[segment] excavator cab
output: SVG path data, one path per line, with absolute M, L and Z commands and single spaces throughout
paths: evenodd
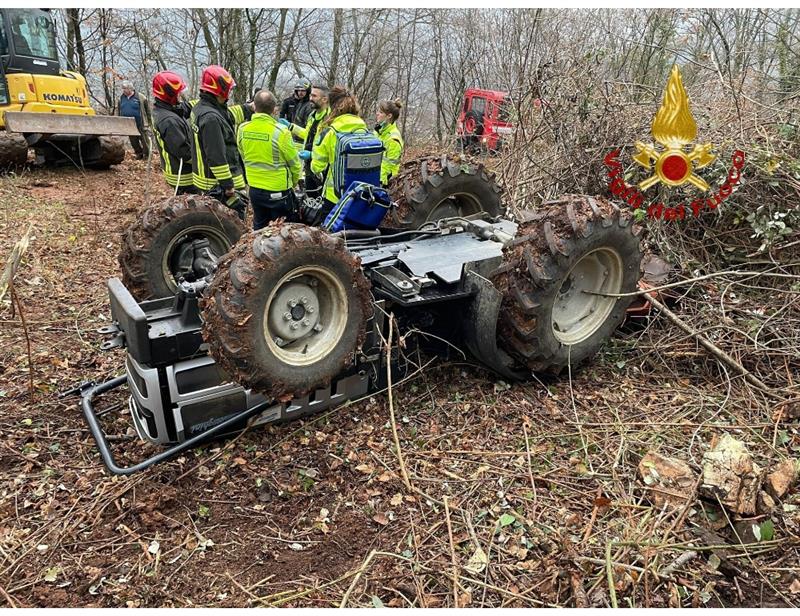
M 15 73 L 23 73 L 59 75 L 60 69 L 57 51 L 54 25 L 48 10 L 32 9 L 2 9 L 0 13 L 0 53 L 4 74 Z
M 0 168 L 23 165 L 26 161 L 29 147 L 34 148 L 38 163 L 68 163 L 90 167 L 104 167 L 121 162 L 125 156 L 122 142 L 108 136 L 137 135 L 138 131 L 133 119 L 96 115 L 90 104 L 86 79 L 78 73 L 61 70 L 56 44 L 55 27 L 49 9 L 0 8 L 0 129 L 7 131 L 0 134 Z

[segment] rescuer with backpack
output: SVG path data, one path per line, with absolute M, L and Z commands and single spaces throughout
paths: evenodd
M 344 185 L 348 170 L 347 159 L 349 155 L 358 153 L 361 158 L 359 165 L 361 171 L 369 173 L 369 163 L 380 169 L 383 146 L 368 129 L 363 119 L 359 117 L 360 107 L 356 97 L 342 86 L 334 86 L 329 93 L 330 114 L 323 123 L 321 133 L 311 153 L 310 170 L 319 176 L 326 175 L 322 194 L 324 201 L 320 215 L 323 220 L 335 206 L 342 195 L 350 187 Z M 304 158 L 308 157 L 307 151 L 304 151 Z
M 391 178 L 399 172 L 404 145 L 402 136 L 396 125 L 402 106 L 402 102 L 398 100 L 384 100 L 379 103 L 376 115 L 377 123 L 375 127 L 375 131 L 385 147 L 381 169 L 381 185 L 387 186 Z
M 236 143 L 236 127 L 240 122 L 251 119 L 252 111 L 249 106 L 237 106 L 235 112 L 226 105 L 235 84 L 231 75 L 222 66 L 210 65 L 202 72 L 200 88 L 200 99 L 190 112 L 190 124 L 193 132 L 192 157 L 193 183 L 198 190 L 216 198 L 222 203 L 235 210 L 241 219 L 245 218 L 246 204 L 244 171 Z
M 164 179 L 176 194 L 196 193 L 192 175 L 191 131 L 186 118 L 186 106 L 179 101 L 180 94 L 186 87 L 186 83 L 177 73 L 170 71 L 161 71 L 154 76 L 152 83 L 152 91 L 155 100 L 152 113 L 155 137 L 159 152 Z
M 237 132 L 237 143 L 246 171 L 251 205 L 254 213 L 253 230 L 260 229 L 279 217 L 293 218 L 295 199 L 293 188 L 299 180 L 302 169 L 297 151 L 294 147 L 291 132 L 273 117 L 276 105 L 275 96 L 269 91 L 262 89 L 254 97 L 255 112 L 251 120 L 240 125 Z

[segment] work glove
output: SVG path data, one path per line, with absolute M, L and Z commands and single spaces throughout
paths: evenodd
M 286 127 L 286 128 L 290 128 L 291 127 L 291 123 L 287 120 L 284 118 L 282 118 L 278 120 L 278 124 L 279 124 Z
M 312 157 L 312 153 L 307 150 L 303 150 L 298 153 L 299 158 L 304 161 L 309 161 Z
M 246 192 L 242 191 L 234 191 L 230 193 L 226 190 L 226 205 L 230 208 L 235 211 L 239 218 L 244 221 L 246 217 L 246 209 L 248 200 Z

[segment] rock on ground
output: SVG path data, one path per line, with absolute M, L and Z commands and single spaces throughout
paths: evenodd
M 641 460 L 639 464 L 639 471 L 645 484 L 650 488 L 652 501 L 657 507 L 661 507 L 665 504 L 676 505 L 683 505 L 690 499 L 694 498 L 694 486 L 696 482 L 696 476 L 687 463 L 681 460 L 660 455 L 654 452 L 648 452 Z
M 724 434 L 720 438 L 712 440 L 712 449 L 703 455 L 703 479 L 700 489 L 701 493 L 712 499 L 718 498 L 724 507 L 741 514 L 756 514 L 759 490 L 762 482 L 762 471 L 754 461 L 745 444 L 728 434 Z
M 776 465 L 770 473 L 766 476 L 765 485 L 767 491 L 772 496 L 779 499 L 783 498 L 796 483 L 799 470 L 797 461 L 793 459 L 787 459 Z

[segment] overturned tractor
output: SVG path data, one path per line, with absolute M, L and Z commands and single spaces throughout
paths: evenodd
M 151 465 L 211 437 L 241 429 L 247 424 L 284 420 L 321 410 L 385 387 L 387 363 L 401 375 L 406 368 L 403 352 L 387 352 L 386 339 L 391 318 L 402 328 L 436 333 L 506 379 L 526 379 L 533 372 L 556 372 L 591 358 L 622 322 L 640 273 L 640 232 L 628 215 L 605 199 L 571 194 L 523 214 L 517 222 L 501 216 L 500 190 L 484 169 L 444 157 L 420 163 L 420 175 L 400 174 L 406 200 L 389 216 L 395 227 L 334 233 L 296 223 L 274 223 L 261 231 L 245 233 L 239 221 L 218 203 L 199 197 L 177 197 L 147 211 L 126 235 L 120 259 L 125 283 L 113 278 L 109 283 L 113 325 L 104 331 L 114 336 L 105 348 L 126 348 L 126 374 L 111 381 L 81 388 L 82 407 L 107 467 L 114 473 L 129 473 Z M 132 468 L 117 467 L 93 407 L 94 397 L 126 382 L 131 390 L 129 409 L 140 438 L 170 448 Z

